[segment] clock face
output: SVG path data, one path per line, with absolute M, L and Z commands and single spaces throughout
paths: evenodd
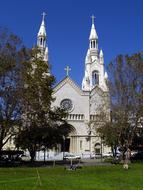
M 62 100 L 60 104 L 61 108 L 65 109 L 67 111 L 71 111 L 73 107 L 72 101 L 69 99 L 66 99 Z

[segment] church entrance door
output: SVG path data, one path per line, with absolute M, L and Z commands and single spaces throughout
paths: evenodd
M 61 152 L 69 152 L 70 148 L 70 138 L 66 138 L 61 145 Z

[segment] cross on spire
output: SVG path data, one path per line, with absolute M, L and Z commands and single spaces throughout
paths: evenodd
M 69 71 L 71 71 L 71 68 L 68 66 L 67 65 L 65 69 L 64 69 L 66 72 L 66 76 L 69 76 Z
M 42 13 L 43 19 L 44 20 L 46 15 L 48 15 L 44 12 Z
M 92 22 L 92 24 L 94 24 L 95 16 L 93 15 L 91 16 Z

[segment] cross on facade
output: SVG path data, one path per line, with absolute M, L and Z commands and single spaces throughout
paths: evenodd
M 44 19 L 47 14 L 44 12 L 42 13 L 43 19 L 44 21 Z
M 65 69 L 64 69 L 66 72 L 66 76 L 69 76 L 69 71 L 71 71 L 71 68 L 68 66 L 67 65 Z
M 94 24 L 95 16 L 93 15 L 91 16 L 92 22 L 92 24 Z

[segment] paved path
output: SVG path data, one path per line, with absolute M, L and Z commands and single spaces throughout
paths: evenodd
M 102 165 L 111 165 L 111 163 L 105 163 L 104 160 L 98 159 L 82 159 L 81 162 L 82 165 L 85 166 L 89 166 Z

